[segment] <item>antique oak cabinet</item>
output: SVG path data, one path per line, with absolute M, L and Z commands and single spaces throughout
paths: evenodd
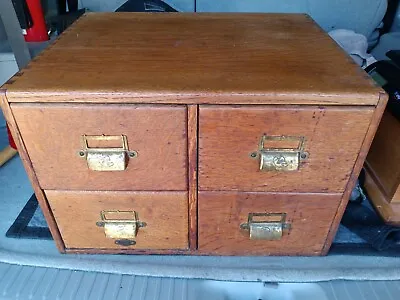
M 293 14 L 177 14 L 97 13 L 85 15 L 62 34 L 57 40 L 3 86 L 1 97 L 3 110 L 18 145 L 19 152 L 58 248 L 61 252 L 100 253 L 165 253 L 231 255 L 324 255 L 329 250 L 353 186 L 362 166 L 388 98 L 307 15 Z

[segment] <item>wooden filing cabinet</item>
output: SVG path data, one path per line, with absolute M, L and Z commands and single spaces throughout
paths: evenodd
M 15 75 L 3 88 L 2 107 L 19 147 L 20 154 L 60 252 L 107 253 L 132 253 L 244 255 L 325 255 L 330 247 L 353 186 L 362 166 L 388 98 L 307 15 L 285 14 L 179 14 L 95 13 L 85 15 L 75 23 L 25 69 Z

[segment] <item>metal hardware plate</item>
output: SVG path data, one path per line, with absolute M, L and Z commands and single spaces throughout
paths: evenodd
M 115 243 L 116 244 L 118 245 L 127 247 L 128 246 L 132 246 L 136 245 L 136 241 L 135 240 L 123 239 L 119 239 L 121 240 L 116 240 Z
M 282 238 L 283 230 L 290 229 L 291 225 L 285 222 L 286 218 L 286 213 L 249 213 L 248 218 L 248 222 L 240 225 L 241 229 L 249 231 L 249 236 L 251 240 L 278 240 Z M 260 217 L 266 220 L 259 221 Z M 254 219 L 257 217 L 258 221 Z M 267 219 L 274 219 L 271 221 Z
M 113 152 L 109 151 L 107 152 L 88 152 L 86 158 L 89 169 L 97 171 L 122 171 L 126 169 L 126 152 Z
M 135 239 L 137 235 L 139 227 L 145 227 L 147 224 L 138 220 L 138 216 L 137 212 L 133 211 L 104 210 L 100 212 L 101 221 L 95 224 L 100 227 L 104 227 L 105 234 L 107 238 L 117 239 L 121 240 L 128 239 Z
M 122 171 L 126 169 L 129 158 L 133 158 L 137 156 L 137 151 L 129 151 L 128 148 L 127 139 L 125 135 L 115 136 L 108 136 L 104 135 L 98 136 L 94 136 L 82 135 L 82 142 L 83 150 L 79 150 L 79 157 L 86 158 L 89 169 L 96 171 Z M 89 141 L 94 142 L 92 141 L 100 142 L 115 141 L 121 143 L 121 147 L 99 148 L 101 147 L 89 147 Z
M 250 154 L 250 158 L 255 158 L 260 157 L 260 167 L 259 167 L 261 171 L 285 171 L 285 172 L 298 170 L 300 165 L 300 161 L 304 160 L 308 158 L 308 153 L 304 151 L 305 138 L 301 136 L 270 136 L 264 135 L 260 141 L 258 153 L 254 152 Z M 279 143 L 295 142 L 298 146 L 294 148 L 264 147 L 265 141 L 272 142 L 279 145 Z
M 299 166 L 299 154 L 294 152 L 288 152 L 282 151 L 278 152 L 272 151 L 262 151 L 260 161 L 260 170 L 265 171 L 293 171 L 298 170 Z

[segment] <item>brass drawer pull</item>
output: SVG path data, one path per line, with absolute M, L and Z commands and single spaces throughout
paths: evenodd
M 249 231 L 249 236 L 251 240 L 277 240 L 281 239 L 283 234 L 284 230 L 288 230 L 291 228 L 291 224 L 285 222 L 286 218 L 286 213 L 249 213 L 247 223 L 243 223 L 240 225 L 240 229 Z
M 82 135 L 82 145 L 83 149 L 78 152 L 79 156 L 86 159 L 89 169 L 96 171 L 121 171 L 126 169 L 129 158 L 133 158 L 137 157 L 137 151 L 129 151 L 128 148 L 127 139 L 125 135 L 114 136 L 98 135 L 91 136 L 87 135 Z M 122 144 L 120 147 L 90 147 L 89 144 L 94 142 L 101 143 L 110 142 L 114 142 Z
M 251 159 L 259 157 L 260 163 L 259 169 L 262 171 L 294 171 L 298 170 L 300 161 L 307 159 L 309 155 L 304 150 L 305 137 L 301 136 L 270 136 L 264 135 L 260 140 L 258 152 L 254 152 L 250 154 Z M 275 146 L 271 147 L 265 147 L 266 142 L 275 145 L 283 144 L 283 147 L 279 147 Z M 296 143 L 297 147 L 288 147 L 284 145 Z
M 136 244 L 135 240 L 138 233 L 139 228 L 145 227 L 147 224 L 138 220 L 138 213 L 134 211 L 104 210 L 100 212 L 101 221 L 95 223 L 99 227 L 104 227 L 105 235 L 107 238 L 116 239 L 115 243 L 122 246 L 130 246 Z

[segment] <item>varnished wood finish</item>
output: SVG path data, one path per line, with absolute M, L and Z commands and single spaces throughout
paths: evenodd
M 53 215 L 50 210 L 47 200 L 42 190 L 39 185 L 37 177 L 35 173 L 29 156 L 26 150 L 26 148 L 21 136 L 18 126 L 15 121 L 14 115 L 11 110 L 5 94 L 0 91 L 0 102 L 3 113 L 13 137 L 13 139 L 18 149 L 18 152 L 33 188 L 35 194 L 38 201 L 40 207 L 45 217 L 50 231 L 57 247 L 60 252 L 64 252 L 65 248 L 58 228 Z
M 188 108 L 188 164 L 189 194 L 189 212 L 188 210 L 189 218 L 189 241 L 190 249 L 194 250 L 197 249 L 197 193 L 198 195 L 197 187 L 198 153 L 198 138 L 197 134 L 198 122 L 198 105 L 189 105 Z
M 370 108 L 300 107 L 244 106 L 229 107 L 210 106 L 200 106 L 199 118 L 199 190 L 223 190 L 297 192 L 343 192 L 349 179 L 351 172 L 365 136 L 374 110 Z M 259 158 L 253 160 L 249 155 L 258 149 L 260 138 L 264 135 L 275 135 L 302 136 L 306 137 L 305 148 L 310 157 L 301 164 L 298 171 L 286 172 L 259 171 Z
M 187 106 L 107 105 L 12 104 L 12 108 L 32 163 L 42 189 L 106 190 L 187 190 Z M 90 135 L 127 135 L 129 150 L 136 150 L 138 154 L 137 158 L 130 159 L 126 170 L 109 172 L 92 171 L 88 167 L 85 158 L 79 157 L 78 152 L 82 147 L 81 138 L 83 134 Z
M 256 255 L 319 255 L 325 244 L 326 237 L 341 198 L 341 194 L 299 194 L 247 193 L 221 192 L 199 192 L 199 251 L 211 252 L 219 255 L 224 254 L 233 255 L 237 254 Z M 292 227 L 280 240 L 269 241 L 261 240 L 250 240 L 248 231 L 241 230 L 239 225 L 247 222 L 248 213 L 267 213 L 287 213 L 286 222 L 291 223 Z
M 264 255 L 315 255 L 326 254 L 335 235 L 352 189 L 365 159 L 387 100 L 381 89 L 306 15 L 282 14 L 154 14 L 101 13 L 85 15 L 66 30 L 60 38 L 32 61 L 28 67 L 17 73 L 3 88 L 2 108 L 10 125 L 26 169 L 57 246 L 61 252 L 82 253 Z M 305 150 L 311 154 L 298 171 L 290 173 L 259 173 L 257 161 L 248 157 L 257 147 L 262 134 L 277 135 L 302 135 L 306 137 Z M 85 161 L 76 154 L 81 148 L 80 138 L 82 134 L 127 135 L 130 149 L 138 151 L 139 157 L 130 160 L 127 170 L 118 173 L 88 171 Z M 138 245 L 129 248 L 117 246 L 95 225 L 101 209 L 138 209 L 140 218 L 153 225 L 139 230 Z M 239 230 L 239 224 L 246 221 L 248 212 L 285 210 L 294 227 L 279 241 L 251 241 Z M 198 200 L 197 189 L 203 189 Z M 42 189 L 46 190 L 48 201 Z
M 400 121 L 393 116 L 388 110 L 383 115 L 372 144 L 365 163 L 366 177 L 364 186 L 374 207 L 386 223 L 396 226 L 400 226 L 400 139 L 399 135 L 400 131 Z
M 370 174 L 369 169 L 366 169 L 365 176 L 364 188 L 365 188 L 368 194 L 370 201 L 385 223 L 396 226 L 400 225 L 400 203 L 396 202 L 390 202 L 386 195 L 378 185 L 376 179 Z
M 386 111 L 383 116 L 368 154 L 366 163 L 374 178 L 388 199 L 391 199 L 400 185 L 400 121 L 393 116 L 390 112 Z
M 379 102 L 374 112 L 366 135 L 365 136 L 362 146 L 356 161 L 353 167 L 353 170 L 350 177 L 348 182 L 340 204 L 329 232 L 327 238 L 322 254 L 323 255 L 327 254 L 333 241 L 335 237 L 348 202 L 351 193 L 355 186 L 371 145 L 388 101 L 388 96 L 385 92 L 381 92 L 379 98 Z
M 66 248 L 77 248 L 118 249 L 188 249 L 188 192 L 88 192 L 66 191 L 45 191 L 47 198 L 60 230 Z M 114 239 L 107 238 L 104 233 L 104 228 L 96 226 L 96 222 L 100 220 L 100 214 L 101 210 L 133 210 L 137 212 L 140 221 L 147 222 L 147 227 L 139 228 L 135 246 L 124 247 L 116 244 Z
M 226 104 L 289 104 L 342 105 L 377 105 L 379 90 L 361 69 L 353 63 L 339 46 L 325 34 L 307 15 L 281 14 L 156 14 L 97 13 L 85 15 L 73 25 L 47 50 L 37 57 L 19 77 L 13 77 L 5 87 L 11 102 L 85 102 L 174 103 L 197 104 L 211 103 Z

